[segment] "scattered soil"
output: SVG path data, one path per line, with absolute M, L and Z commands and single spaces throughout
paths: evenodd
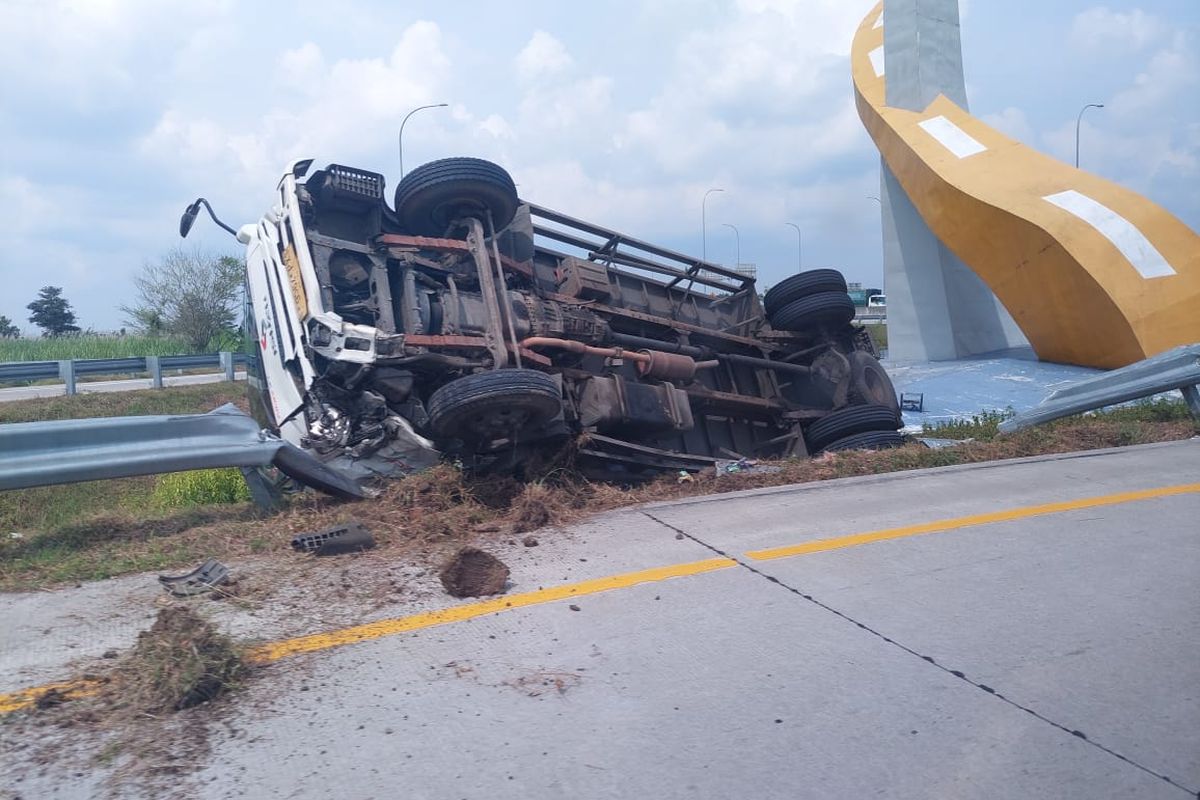
M 508 566 L 494 556 L 478 548 L 468 546 L 460 549 L 443 567 L 440 573 L 442 583 L 448 593 L 456 597 L 475 597 L 505 593 L 510 571 Z
M 102 782 L 106 796 L 187 797 L 190 790 L 178 783 L 179 778 L 205 765 L 210 750 L 209 737 L 224 711 L 225 694 L 242 684 L 248 674 L 240 647 L 187 605 L 175 604 L 162 609 L 149 629 L 142 632 L 132 650 L 98 673 L 85 673 L 79 678 L 94 689 L 81 695 L 57 689 L 46 690 L 27 711 L 14 713 L 3 721 L 9 735 L 0 740 L 0 760 L 22 765 L 16 778 L 36 781 L 71 770 L 77 777 L 93 770 L 105 770 Z

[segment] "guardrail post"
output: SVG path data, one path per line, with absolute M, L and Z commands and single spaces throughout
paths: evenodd
M 163 377 L 161 365 L 159 357 L 155 355 L 145 357 L 147 371 L 151 374 L 152 388 L 160 389 L 163 388 Z
M 75 369 L 74 360 L 59 360 L 59 374 L 61 379 L 65 385 L 66 395 L 76 395 Z
M 1200 424 L 1200 387 L 1193 385 L 1180 387 L 1180 390 L 1188 406 L 1194 420 Z
M 225 380 L 231 382 L 235 380 L 234 362 L 233 353 L 226 351 L 219 352 L 219 360 L 221 368 L 225 375 Z

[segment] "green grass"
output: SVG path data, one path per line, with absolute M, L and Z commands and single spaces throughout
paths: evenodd
M 973 439 L 981 441 L 991 441 L 998 433 L 998 424 L 1014 416 L 1015 412 L 1010 408 L 1004 411 L 986 411 L 974 416 L 969 420 L 957 420 L 936 423 L 932 425 L 927 424 L 923 425 L 923 435 L 936 438 L 954 439 L 958 440 Z
M 223 476 L 214 484 L 220 491 L 205 490 L 211 479 L 180 477 L 204 473 L 180 473 L 170 476 L 146 476 L 0 492 L 0 573 L 32 571 L 54 576 L 54 580 L 100 579 L 138 569 L 156 569 L 187 560 L 193 553 L 169 538 L 158 539 L 211 519 L 239 518 L 253 513 L 252 506 L 242 500 L 247 489 L 235 469 L 236 483 Z M 127 415 L 204 413 L 231 401 L 245 409 L 245 384 L 220 383 L 166 389 L 84 395 L 0 403 L 0 423 Z M 131 519 L 145 522 L 145 530 L 131 536 L 125 527 Z M 149 541 L 132 556 L 130 547 L 133 541 Z M 233 502 L 225 506 L 203 504 Z
M 175 414 L 206 413 L 225 403 L 233 403 L 247 410 L 246 383 L 219 382 L 217 383 L 122 392 L 100 393 L 5 402 L 0 402 L 0 424 L 31 421 L 157 414 Z
M 1048 430 L 1056 426 L 1082 424 L 1090 420 L 1096 420 L 1127 425 L 1184 422 L 1191 420 L 1187 405 L 1180 400 L 1169 398 L 1156 398 L 1100 411 L 1070 417 L 1039 426 Z M 1016 415 L 1012 408 L 1001 411 L 986 411 L 967 420 L 958 420 L 923 426 L 923 435 L 931 437 L 962 440 L 992 441 L 998 436 L 998 424 Z
M 0 338 L 0 362 L 29 361 L 44 361 L 74 359 L 101 359 L 135 357 L 151 355 L 172 355 L 191 354 L 193 349 L 181 338 L 163 336 L 159 337 L 138 335 L 106 336 L 79 334 L 81 335 L 49 338 Z
M 225 504 L 251 501 L 249 490 L 240 470 L 233 468 L 217 468 L 167 474 L 159 477 L 153 492 L 154 505 L 164 509 L 170 509 L 217 504 Z

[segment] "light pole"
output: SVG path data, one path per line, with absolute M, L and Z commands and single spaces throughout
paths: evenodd
M 702 261 L 707 262 L 706 251 L 706 201 L 709 194 L 716 192 L 724 192 L 725 190 L 721 188 L 710 188 L 705 193 L 702 199 Z
M 421 110 L 433 108 L 447 107 L 448 103 L 439 103 L 419 106 L 413 109 L 405 115 L 399 128 L 398 143 L 400 170 L 400 178 L 402 179 L 404 175 L 403 158 L 403 133 L 405 124 L 411 116 Z
M 1079 152 L 1080 130 L 1080 125 L 1083 114 L 1090 107 L 1103 108 L 1104 104 L 1090 103 L 1083 106 L 1078 114 L 1075 132 L 1075 167 L 1079 168 Z
M 736 258 L 734 266 L 735 272 L 740 265 L 740 234 L 738 230 L 733 224 L 723 223 L 723 226 L 731 229 L 735 233 L 736 251 Z
M 802 237 L 800 227 L 794 223 L 788 222 L 785 224 L 796 229 L 798 240 L 798 272 L 802 271 Z

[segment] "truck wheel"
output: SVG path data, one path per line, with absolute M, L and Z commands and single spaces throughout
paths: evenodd
M 810 451 L 819 451 L 837 440 L 857 434 L 878 431 L 895 431 L 901 426 L 901 422 L 895 410 L 889 406 L 872 404 L 848 406 L 833 412 L 813 422 L 806 432 L 805 439 Z
M 851 367 L 850 386 L 848 396 L 851 404 L 872 404 L 891 407 L 898 416 L 900 408 L 896 392 L 890 378 L 877 359 L 868 353 L 861 351 L 855 351 L 848 356 Z
M 465 216 L 485 217 L 489 209 L 497 232 L 506 227 L 514 218 L 519 202 L 514 182 L 503 168 L 493 163 L 475 158 L 460 157 L 437 160 L 418 167 L 401 180 L 395 191 L 395 209 L 405 229 L 416 235 L 441 236 L 453 220 Z
M 523 429 L 548 422 L 560 413 L 562 404 L 560 389 L 552 377 L 543 373 L 526 369 L 504 369 L 474 374 L 454 380 L 435 391 L 427 404 L 429 427 L 437 438 L 462 440 L 469 443 L 480 443 L 517 434 Z
M 824 451 L 829 452 L 859 449 L 874 450 L 893 448 L 901 446 L 905 443 L 903 435 L 895 431 L 872 431 L 852 435 L 837 440 L 825 446 Z
M 844 277 L 839 271 L 831 269 L 815 269 L 791 276 L 776 284 L 766 292 L 763 302 L 767 315 L 771 315 L 793 301 L 821 292 L 847 292 L 847 284 Z
M 829 291 L 814 294 L 793 301 L 768 317 L 770 324 L 778 330 L 801 331 L 816 327 L 838 327 L 847 325 L 855 316 L 855 306 L 846 291 Z

